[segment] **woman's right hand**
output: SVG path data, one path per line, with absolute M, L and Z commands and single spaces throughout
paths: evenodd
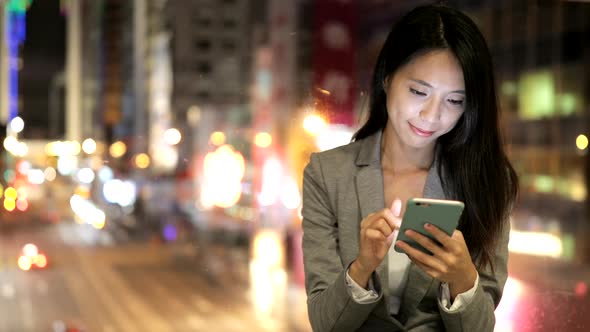
M 359 254 L 354 262 L 350 265 L 349 276 L 359 285 L 366 288 L 371 275 L 379 265 L 385 257 L 390 247 L 395 239 L 394 238 L 401 223 L 400 215 L 402 204 L 401 200 L 395 198 L 390 209 L 386 208 L 370 214 L 361 222 L 359 250 Z

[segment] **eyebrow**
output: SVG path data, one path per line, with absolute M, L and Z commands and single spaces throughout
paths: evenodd
M 412 81 L 424 86 L 431 88 L 433 88 L 434 87 L 430 84 L 422 80 L 416 79 L 409 79 Z M 465 94 L 465 90 L 453 90 L 455 91 L 451 91 L 451 93 L 458 93 Z

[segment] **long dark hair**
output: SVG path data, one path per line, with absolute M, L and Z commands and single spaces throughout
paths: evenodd
M 472 20 L 463 13 L 443 5 L 428 5 L 415 8 L 407 14 L 392 28 L 378 57 L 372 77 L 369 106 L 369 115 L 367 121 L 353 136 L 354 140 L 362 139 L 383 129 L 388 121 L 384 83 L 388 77 L 413 58 L 433 50 L 448 49 L 455 55 L 463 71 L 466 95 L 465 111 L 453 130 L 439 138 L 435 152 L 438 162 L 438 173 L 447 196 L 465 202 L 465 209 L 459 224 L 471 253 L 480 268 L 490 266 L 493 272 L 494 250 L 518 193 L 518 178 L 504 151 L 499 122 L 499 110 L 496 94 L 491 56 L 483 36 Z

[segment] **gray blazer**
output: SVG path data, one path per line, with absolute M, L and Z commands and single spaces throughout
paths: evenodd
M 471 303 L 456 312 L 448 313 L 439 307 L 438 298 L 440 283 L 412 263 L 399 314 L 395 316 L 390 315 L 386 299 L 388 295 L 388 258 L 384 259 L 371 278 L 381 296 L 374 304 L 359 304 L 354 301 L 345 282 L 345 274 L 348 267 L 358 255 L 360 222 L 367 215 L 385 207 L 382 170 L 380 159 L 381 132 L 371 136 L 332 150 L 313 154 L 304 171 L 303 188 L 303 250 L 308 312 L 313 331 L 445 331 L 493 331 L 495 320 L 494 311 L 499 302 L 507 276 L 508 240 L 509 226 L 507 225 L 498 245 L 495 257 L 495 275 L 489 270 L 479 270 L 479 284 Z M 423 196 L 430 198 L 446 198 L 434 164 L 428 173 Z

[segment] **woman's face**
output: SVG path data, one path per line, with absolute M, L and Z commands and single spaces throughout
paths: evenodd
M 386 102 L 389 119 L 387 126 L 391 126 L 401 144 L 411 148 L 432 148 L 436 142 L 437 138 L 452 130 L 464 112 L 465 98 L 465 91 L 463 73 L 460 65 L 453 54 L 447 50 L 437 50 L 416 57 L 396 71 L 385 83 L 387 98 Z

